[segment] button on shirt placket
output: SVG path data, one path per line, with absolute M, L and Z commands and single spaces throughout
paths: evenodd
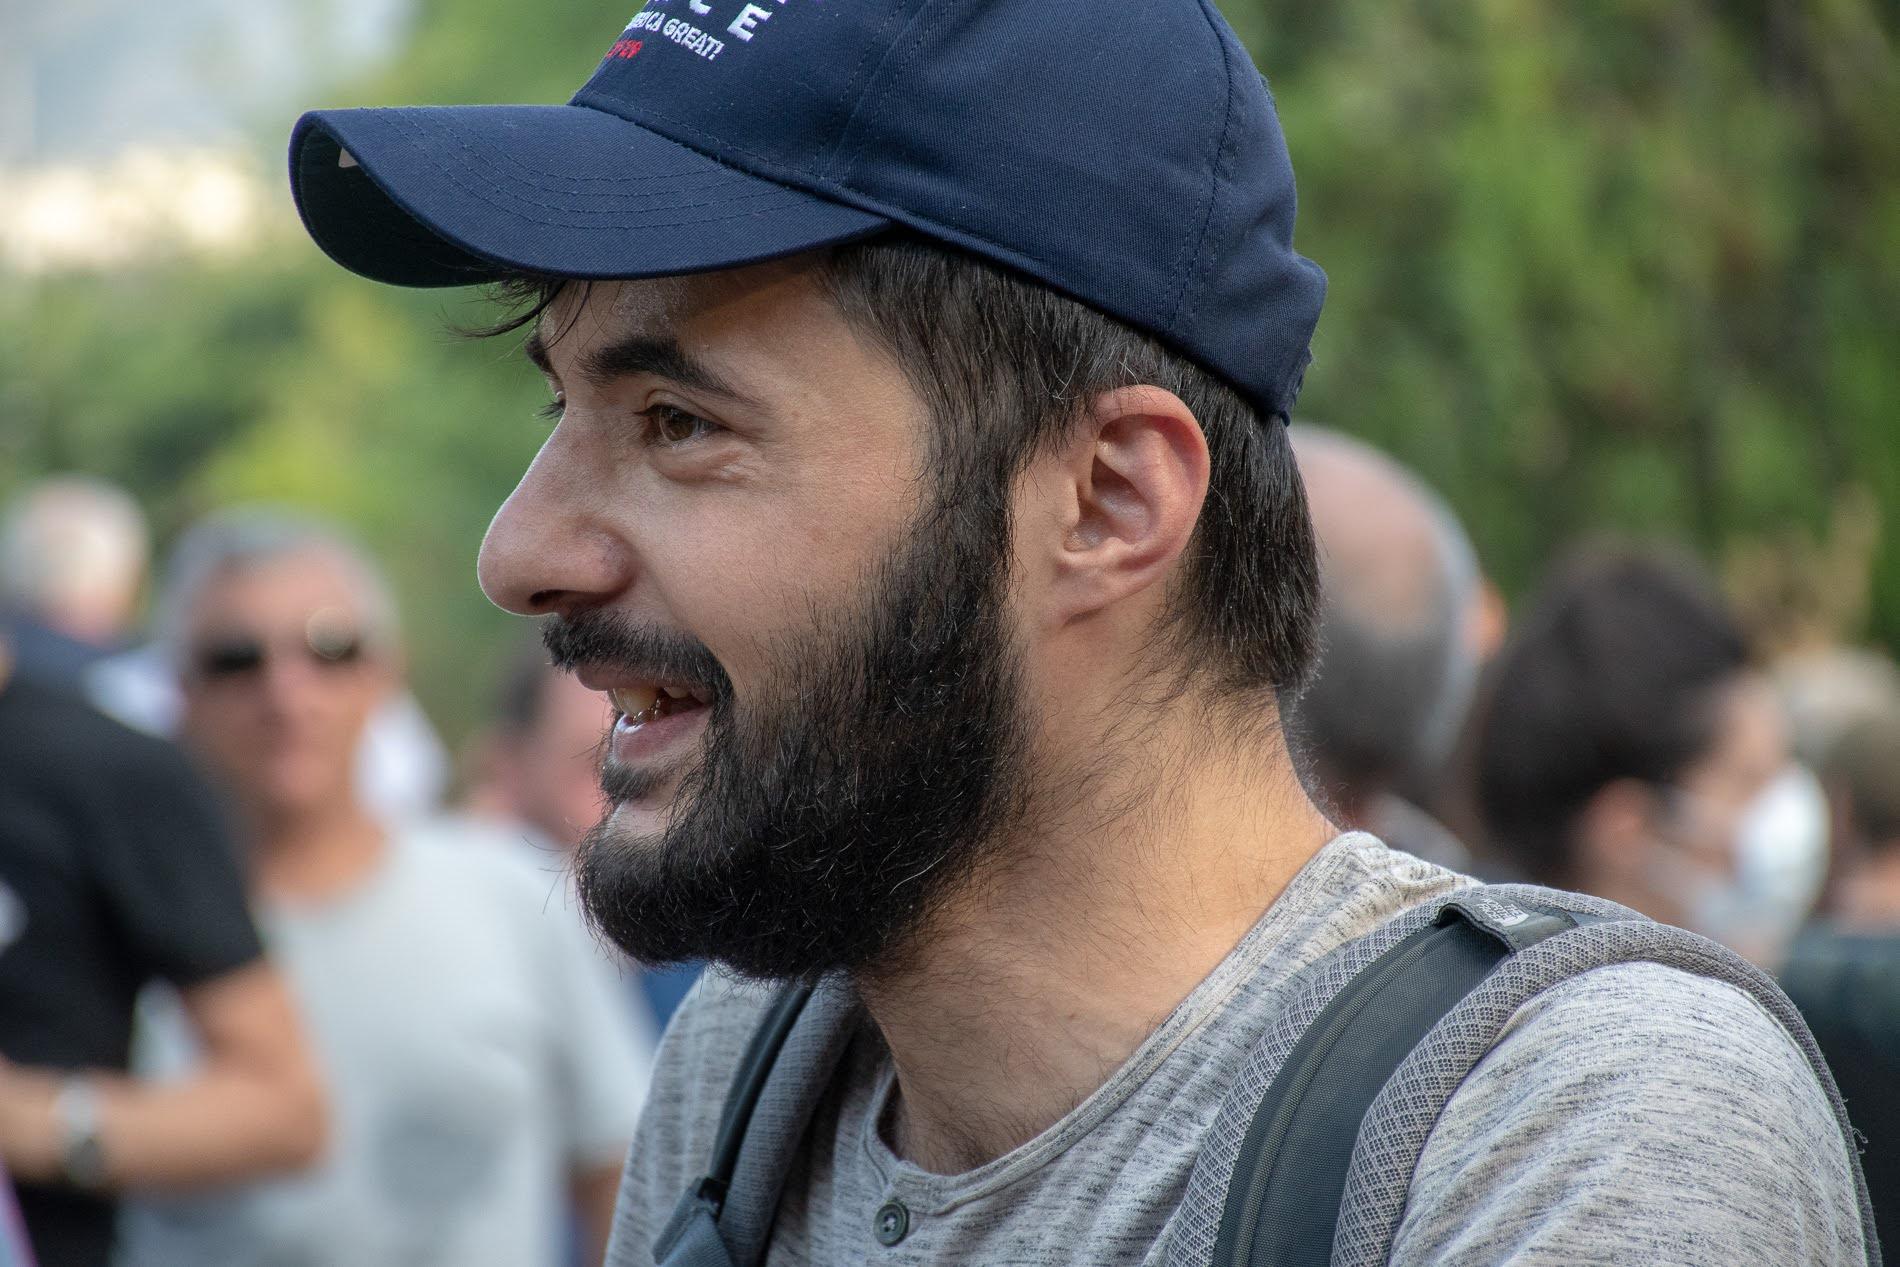
M 891 1200 L 882 1205 L 877 1211 L 873 1220 L 873 1232 L 879 1243 L 886 1247 L 897 1246 L 910 1232 L 911 1216 L 906 1206 L 899 1201 Z

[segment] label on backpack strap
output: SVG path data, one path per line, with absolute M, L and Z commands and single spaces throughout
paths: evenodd
M 1448 901 L 1434 922 L 1442 925 L 1451 918 L 1460 917 L 1494 937 L 1515 954 L 1556 934 L 1576 927 L 1576 921 L 1567 915 L 1532 910 L 1479 891 L 1461 895 Z

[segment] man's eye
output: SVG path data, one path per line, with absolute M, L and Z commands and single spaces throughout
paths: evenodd
M 552 400 L 537 411 L 537 416 L 543 420 L 551 423 L 560 421 L 564 414 L 565 408 L 565 400 L 563 396 L 556 395 Z
M 673 406 L 661 404 L 644 411 L 654 438 L 664 444 L 679 445 L 715 430 L 715 425 L 707 420 Z

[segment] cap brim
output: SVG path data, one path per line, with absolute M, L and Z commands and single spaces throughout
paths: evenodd
M 374 280 L 406 286 L 464 286 L 523 272 L 563 277 L 636 278 L 703 272 L 755 263 L 874 234 L 891 223 L 881 217 L 735 170 L 623 119 L 582 105 L 437 107 L 319 111 L 302 116 L 290 140 L 290 176 L 299 211 L 313 239 L 338 264 Z

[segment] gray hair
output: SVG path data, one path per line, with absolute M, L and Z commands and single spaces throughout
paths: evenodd
M 271 507 L 246 507 L 214 513 L 195 524 L 178 541 L 170 555 L 156 603 L 154 637 L 175 667 L 184 664 L 192 613 L 209 584 L 234 571 L 248 570 L 289 558 L 318 554 L 339 565 L 360 605 L 363 635 L 380 646 L 394 647 L 401 632 L 397 604 L 384 575 L 363 550 L 337 530 L 317 520 Z
M 29 612 L 46 613 L 102 592 L 130 600 L 142 575 L 150 545 L 146 521 L 136 502 L 123 490 L 107 482 L 84 476 L 59 476 L 31 485 L 9 505 L 0 529 L 0 600 Z
M 1321 542 L 1322 566 L 1321 655 L 1316 674 L 1296 705 L 1297 729 L 1322 772 L 1345 785 L 1341 790 L 1355 798 L 1378 794 L 1404 781 L 1432 775 L 1447 759 L 1468 713 L 1480 666 L 1465 626 L 1482 582 L 1474 546 L 1450 506 L 1414 474 L 1378 450 L 1338 433 L 1301 425 L 1294 440 L 1304 462 L 1323 455 L 1377 486 L 1390 503 L 1381 509 L 1407 511 L 1415 524 L 1408 533 L 1394 532 L 1391 556 L 1418 555 L 1414 568 L 1373 568 L 1329 548 L 1320 497 L 1313 497 Z

